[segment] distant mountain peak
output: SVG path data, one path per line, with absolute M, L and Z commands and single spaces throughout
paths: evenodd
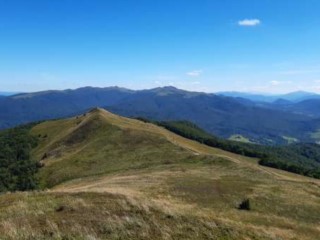
M 181 91 L 181 90 L 173 86 L 166 86 L 162 87 L 158 87 L 153 89 L 153 90 L 160 91 Z
M 179 93 L 185 92 L 185 91 L 172 86 L 163 86 L 165 87 L 160 87 L 152 89 L 150 91 L 153 92 L 157 93 L 159 95 L 165 95 Z M 142 90 L 145 91 L 149 91 L 149 90 Z

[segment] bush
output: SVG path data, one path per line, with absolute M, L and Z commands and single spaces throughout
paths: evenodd
M 247 211 L 251 210 L 250 201 L 249 199 L 246 199 L 244 200 L 239 204 L 238 209 L 241 210 L 247 210 Z

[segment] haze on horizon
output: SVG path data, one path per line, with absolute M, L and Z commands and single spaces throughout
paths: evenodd
M 50 89 L 63 89 L 90 86 L 100 87 L 117 86 L 133 89 L 144 89 L 170 85 L 187 90 L 211 92 L 232 91 L 275 93 L 285 93 L 299 90 L 320 93 L 320 16 L 320 2 L 316 0 L 303 1 L 299 0 L 284 1 L 270 0 L 231 0 L 221 1 L 199 0 L 168 0 L 156 1 L 140 0 L 116 1 L 88 0 L 70 1 L 17 0 L 7 1 L 2 0 L 0 4 L 0 91 L 13 92 L 31 92 Z

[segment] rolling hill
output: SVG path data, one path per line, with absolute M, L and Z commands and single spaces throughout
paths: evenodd
M 256 159 L 245 157 L 198 143 L 175 134 L 161 127 L 141 121 L 118 116 L 101 109 L 95 109 L 87 113 L 70 118 L 43 122 L 32 126 L 30 134 L 38 139 L 38 144 L 31 152 L 31 158 L 42 163 L 37 175 L 42 191 L 18 193 L 9 193 L 0 195 L 0 235 L 6 239 L 192 239 L 315 239 L 319 236 L 320 184 L 319 180 L 309 178 L 258 165 Z M 246 210 L 238 209 L 246 203 Z
M 309 99 L 293 104 L 287 104 L 284 109 L 287 111 L 288 111 L 304 115 L 316 117 L 320 117 L 320 111 L 319 113 L 320 105 L 320 99 Z
M 106 88 L 92 88 L 88 87 L 74 90 L 56 91 L 50 91 L 17 95 L 8 97 L 0 98 L 0 128 L 6 128 L 29 122 L 66 117 L 85 112 L 92 107 L 98 106 L 120 115 L 131 117 L 144 117 L 157 120 L 187 120 L 195 123 L 207 131 L 220 137 L 229 138 L 236 135 L 240 135 L 255 142 L 269 145 L 280 144 L 287 144 L 289 139 L 296 139 L 303 142 L 316 142 L 312 136 L 319 130 L 320 120 L 310 116 L 293 113 L 263 106 L 257 106 L 238 99 L 210 94 L 184 91 L 173 87 L 168 87 L 137 91 L 133 91 L 116 87 Z

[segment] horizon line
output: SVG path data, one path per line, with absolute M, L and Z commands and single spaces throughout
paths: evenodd
M 131 91 L 144 91 L 157 89 L 162 88 L 174 88 L 178 90 L 189 92 L 193 92 L 211 94 L 233 93 L 258 95 L 271 96 L 283 95 L 301 92 L 306 93 L 318 95 L 320 95 L 320 93 L 309 91 L 307 91 L 300 89 L 292 91 L 279 93 L 274 92 L 270 92 L 248 91 L 227 90 L 215 91 L 210 91 L 192 90 L 180 88 L 172 85 L 161 86 L 155 87 L 136 89 L 134 89 L 117 85 L 105 86 L 104 87 L 100 86 L 91 86 L 86 86 L 72 88 L 58 89 L 47 89 L 31 91 L 5 91 L 7 90 L 0 91 L 0 95 L 5 96 L 11 96 L 19 94 L 28 94 L 44 92 L 57 91 L 55 92 L 71 91 L 75 91 L 81 89 L 90 88 L 95 89 L 93 88 L 99 89 L 116 88 Z

